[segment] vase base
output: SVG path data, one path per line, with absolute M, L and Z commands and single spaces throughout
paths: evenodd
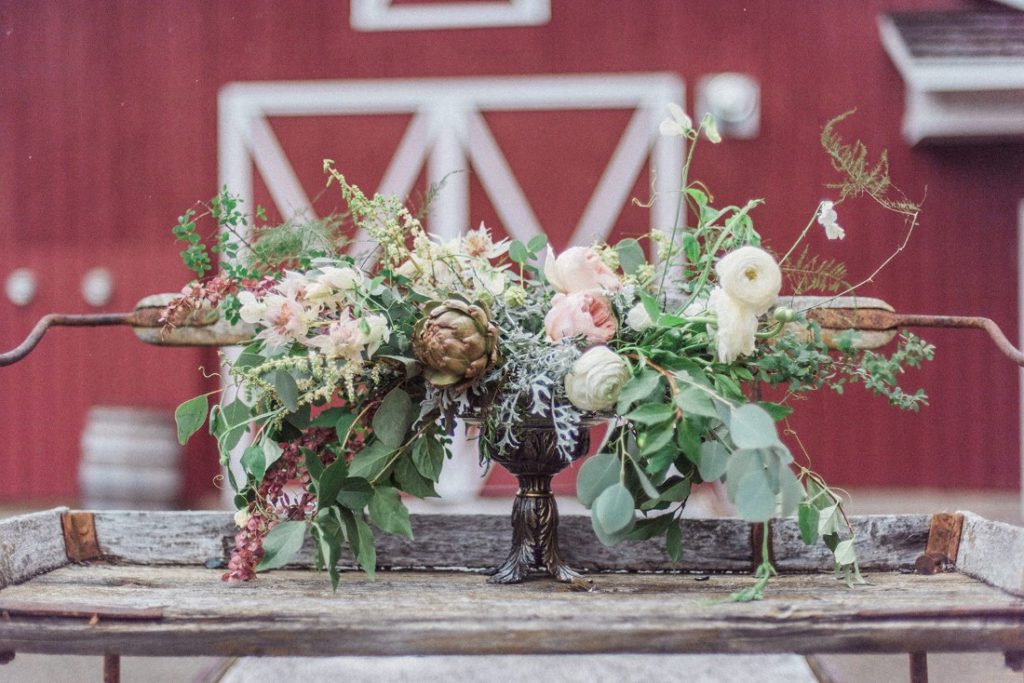
M 548 566 L 536 566 L 518 557 L 514 557 L 519 553 L 514 553 L 508 560 L 496 569 L 491 571 L 487 582 L 493 584 L 515 584 L 523 582 L 535 574 L 537 578 L 543 578 L 545 574 L 560 582 L 567 583 L 572 583 L 580 581 L 589 581 L 580 573 L 561 562 Z

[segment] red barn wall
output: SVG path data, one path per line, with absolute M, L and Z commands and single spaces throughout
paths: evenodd
M 893 175 L 912 198 L 927 195 L 924 217 L 908 249 L 861 294 L 883 297 L 901 311 L 984 314 L 1011 332 L 1017 329 L 1017 206 L 1024 193 L 1024 144 L 999 144 L 909 148 L 898 137 L 904 86 L 877 39 L 876 16 L 897 9 L 967 7 L 965 2 L 930 0 L 844 3 L 645 0 L 553 0 L 551 21 L 541 27 L 364 33 L 351 30 L 345 1 L 108 1 L 0 1 L 0 277 L 27 265 L 41 275 L 40 296 L 24 309 L 0 300 L 0 346 L 10 348 L 48 311 L 85 311 L 78 284 L 87 269 L 103 265 L 116 272 L 116 295 L 106 310 L 126 310 L 148 292 L 177 290 L 186 278 L 168 230 L 179 213 L 217 188 L 217 92 L 232 81 L 435 77 L 664 71 L 678 74 L 686 83 L 689 109 L 700 76 L 734 70 L 755 76 L 763 88 L 761 132 L 754 140 L 731 140 L 699 150 L 698 173 L 724 205 L 761 195 L 767 202 L 754 216 L 770 247 L 786 249 L 826 190 L 831 168 L 816 142 L 822 122 L 855 106 L 859 112 L 842 130 L 877 150 L 888 146 Z M 1007 488 L 1019 486 L 1018 373 L 980 332 L 926 332 L 939 348 L 936 362 L 908 379 L 927 388 L 932 405 L 918 414 L 899 414 L 858 391 L 815 397 L 800 406 L 794 424 L 816 467 L 835 484 Z M 168 407 L 211 387 L 196 368 L 216 365 L 213 353 L 145 347 L 123 329 L 53 331 L 25 362 L 0 371 L 0 501 L 74 500 L 79 439 L 87 407 L 98 402 Z M 553 244 L 563 246 L 579 217 L 628 118 L 622 111 L 488 115 L 486 119 Z M 352 117 L 345 119 L 275 119 L 271 124 L 310 197 L 322 188 L 321 159 L 334 158 L 356 183 L 372 189 L 379 181 L 402 132 L 403 117 Z M 811 240 L 823 255 L 847 260 L 852 278 L 865 275 L 901 241 L 901 223 L 864 202 L 840 207 L 845 241 Z M 216 466 L 210 443 L 196 443 L 186 454 L 190 497 L 208 491 Z M 644 231 L 645 211 L 630 205 L 618 218 L 615 237 Z M 476 179 L 472 179 L 471 217 L 500 224 Z M 338 205 L 332 193 L 316 201 L 320 212 Z M 647 173 L 636 182 L 635 194 L 646 197 Z

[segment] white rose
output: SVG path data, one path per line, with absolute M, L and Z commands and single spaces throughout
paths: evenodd
M 753 354 L 755 346 L 755 335 L 758 323 L 756 314 L 747 306 L 729 296 L 722 288 L 716 287 L 711 293 L 708 304 L 710 308 L 716 315 L 716 340 L 718 357 L 721 362 L 730 363 L 740 356 Z
M 727 254 L 718 262 L 716 269 L 721 287 L 730 298 L 747 307 L 757 316 L 764 314 L 777 299 L 781 286 L 781 272 L 773 257 L 759 248 L 751 246 L 745 246 Z
M 605 410 L 614 405 L 624 384 L 630 379 L 631 374 L 626 361 L 605 346 L 596 346 L 585 352 L 573 365 L 565 380 L 566 393 L 571 403 L 582 410 L 593 411 Z
M 569 294 L 593 290 L 620 290 L 622 286 L 618 277 L 602 260 L 595 249 L 587 247 L 571 247 L 556 257 L 552 248 L 548 246 L 544 269 L 544 273 L 550 284 L 560 293 Z
M 266 313 L 267 308 L 265 304 L 259 301 L 253 293 L 249 291 L 242 291 L 238 293 L 237 298 L 240 304 L 239 315 L 242 321 L 251 324 L 261 323 Z
M 628 312 L 626 316 L 626 322 L 627 326 L 638 332 L 642 332 L 650 328 L 653 324 L 653 320 L 647 311 L 646 307 L 641 303 L 636 303 Z

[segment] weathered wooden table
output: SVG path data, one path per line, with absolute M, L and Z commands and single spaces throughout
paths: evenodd
M 376 581 L 354 571 L 343 573 L 338 591 L 333 593 L 326 575 L 308 570 L 312 549 L 304 548 L 293 568 L 271 572 L 248 584 L 225 584 L 219 579 L 235 532 L 229 512 L 86 512 L 55 510 L 0 521 L 0 663 L 18 652 L 104 655 L 107 680 L 117 680 L 119 655 L 312 655 L 635 653 L 910 653 L 913 680 L 926 680 L 928 651 L 1002 651 L 1014 671 L 1024 666 L 1024 529 L 966 514 L 858 517 L 853 520 L 859 534 L 858 553 L 869 584 L 850 588 L 832 575 L 830 557 L 823 548 L 803 546 L 794 520 L 775 521 L 769 528 L 773 557 L 780 572 L 763 601 L 743 604 L 721 602 L 729 593 L 749 585 L 765 528 L 735 520 L 687 520 L 684 525 L 684 561 L 673 568 L 658 540 L 606 548 L 596 540 L 585 517 L 564 517 L 560 531 L 567 562 L 592 574 L 593 591 L 544 579 L 511 586 L 488 585 L 480 573 L 503 559 L 509 536 L 506 516 L 414 516 L 415 542 L 380 534 Z

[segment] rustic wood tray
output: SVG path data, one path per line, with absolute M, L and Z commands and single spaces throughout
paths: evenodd
M 730 519 L 684 521 L 684 561 L 673 567 L 658 540 L 606 548 L 595 539 L 587 517 L 563 517 L 560 532 L 567 562 L 592 574 L 594 591 L 542 579 L 512 586 L 488 585 L 481 573 L 503 560 L 509 538 L 507 516 L 413 516 L 414 542 L 380 533 L 378 540 L 379 573 L 375 582 L 356 571 L 344 572 L 336 593 L 324 573 L 308 570 L 312 549 L 307 545 L 289 568 L 268 573 L 249 584 L 225 584 L 220 578 L 235 533 L 230 512 L 85 512 L 60 509 L 0 521 L 0 661 L 16 652 L 119 655 L 344 655 L 564 653 L 797 653 L 971 651 L 1003 651 L 1016 671 L 1024 658 L 1024 529 L 986 520 L 970 513 L 855 517 L 859 558 L 869 584 L 850 588 L 832 574 L 830 556 L 821 546 L 804 547 L 794 520 L 779 520 L 768 527 L 774 561 L 780 572 L 763 601 L 744 604 L 722 602 L 729 593 L 749 585 L 765 527 Z

